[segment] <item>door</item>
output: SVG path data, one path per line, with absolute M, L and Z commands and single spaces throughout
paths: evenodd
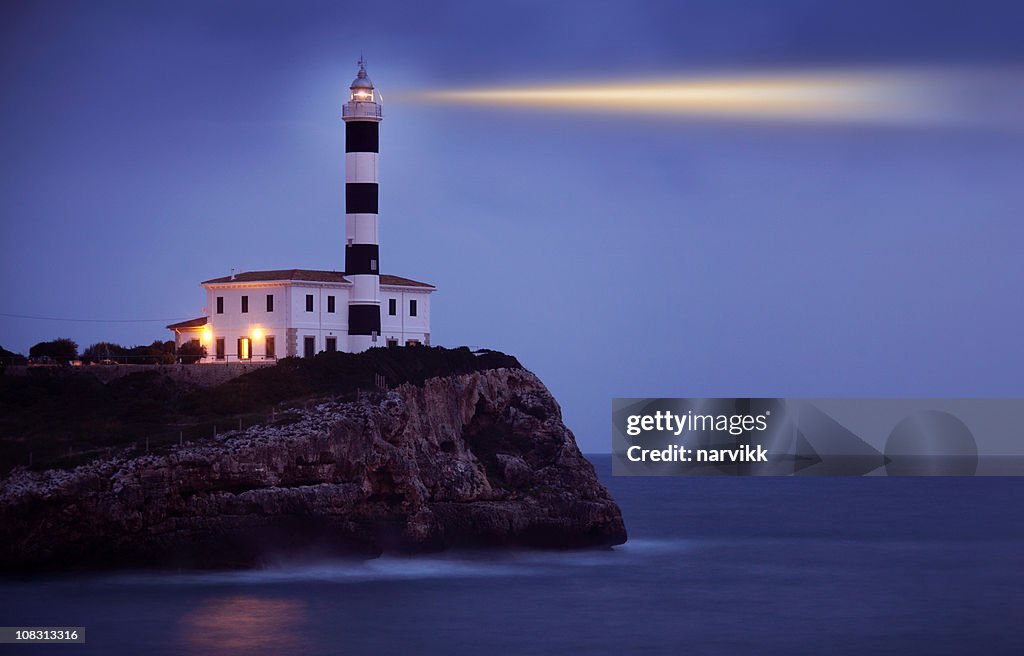
M 276 341 L 274 336 L 265 336 L 266 358 L 269 359 L 276 359 Z
M 314 357 L 315 353 L 315 337 L 311 336 L 305 336 L 304 339 L 304 358 L 310 358 Z
M 215 354 L 216 352 L 216 360 L 225 360 L 225 338 L 217 338 L 216 341 Z
M 327 336 L 326 339 L 326 348 L 325 350 L 329 353 L 333 353 L 337 351 L 337 338 L 333 336 Z

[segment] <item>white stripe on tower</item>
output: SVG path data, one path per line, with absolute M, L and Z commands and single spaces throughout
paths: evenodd
M 381 109 L 372 83 L 365 70 L 365 61 L 360 57 L 358 74 L 350 88 L 350 100 L 342 108 L 342 118 L 346 125 L 346 233 L 345 266 L 346 276 L 352 283 L 348 312 L 349 351 L 360 352 L 377 345 L 381 330 L 379 279 L 378 186 L 379 124 L 382 118 Z

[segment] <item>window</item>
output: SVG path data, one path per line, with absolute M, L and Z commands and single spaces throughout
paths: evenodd
M 420 344 L 420 340 L 412 339 L 410 339 L 406 341 L 406 346 L 419 346 Z
M 335 313 L 335 296 L 329 295 L 327 298 L 327 313 Z
M 248 313 L 248 296 L 244 294 L 241 298 L 241 313 Z
M 266 294 L 266 310 L 269 314 L 274 311 L 274 294 Z
M 329 353 L 333 353 L 337 351 L 337 338 L 333 336 L 327 336 L 326 339 L 326 351 Z
M 223 314 L 224 310 L 224 299 L 221 295 L 216 298 L 216 314 Z
M 388 302 L 388 312 L 389 316 L 395 316 L 397 313 L 397 299 L 391 298 Z
M 215 344 L 215 354 L 216 360 L 225 360 L 225 338 L 217 338 Z
M 395 338 L 387 338 L 386 343 L 387 343 L 387 347 L 397 347 L 398 345 L 398 340 Z
M 413 317 L 417 316 L 417 300 L 410 300 L 409 317 Z
M 373 271 L 377 271 L 377 260 L 375 259 L 371 259 L 370 262 L 370 270 Z
M 306 312 L 313 312 L 314 298 L 313 294 L 306 294 Z
M 313 358 L 315 354 L 315 337 L 311 336 L 305 336 L 304 339 L 304 358 Z
M 276 359 L 276 345 L 274 336 L 266 336 L 265 339 L 266 359 Z

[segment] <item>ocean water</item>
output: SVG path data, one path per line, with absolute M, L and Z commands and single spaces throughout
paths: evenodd
M 611 478 L 609 456 L 590 456 L 622 509 L 631 538 L 627 544 L 610 550 L 566 552 L 515 551 L 465 552 L 414 558 L 390 557 L 368 562 L 283 562 L 259 571 L 204 573 L 121 573 L 0 582 L 0 625 L 86 626 L 86 645 L 0 646 L 0 653 L 241 655 L 254 654 L 811 654 L 1024 654 L 1024 479 L 1012 478 Z

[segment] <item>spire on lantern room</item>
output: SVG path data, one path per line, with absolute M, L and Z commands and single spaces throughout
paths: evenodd
M 361 56 L 357 63 L 360 67 L 356 78 L 352 83 L 350 87 L 351 95 L 350 99 L 355 102 L 375 102 L 374 86 L 367 74 L 365 57 Z

